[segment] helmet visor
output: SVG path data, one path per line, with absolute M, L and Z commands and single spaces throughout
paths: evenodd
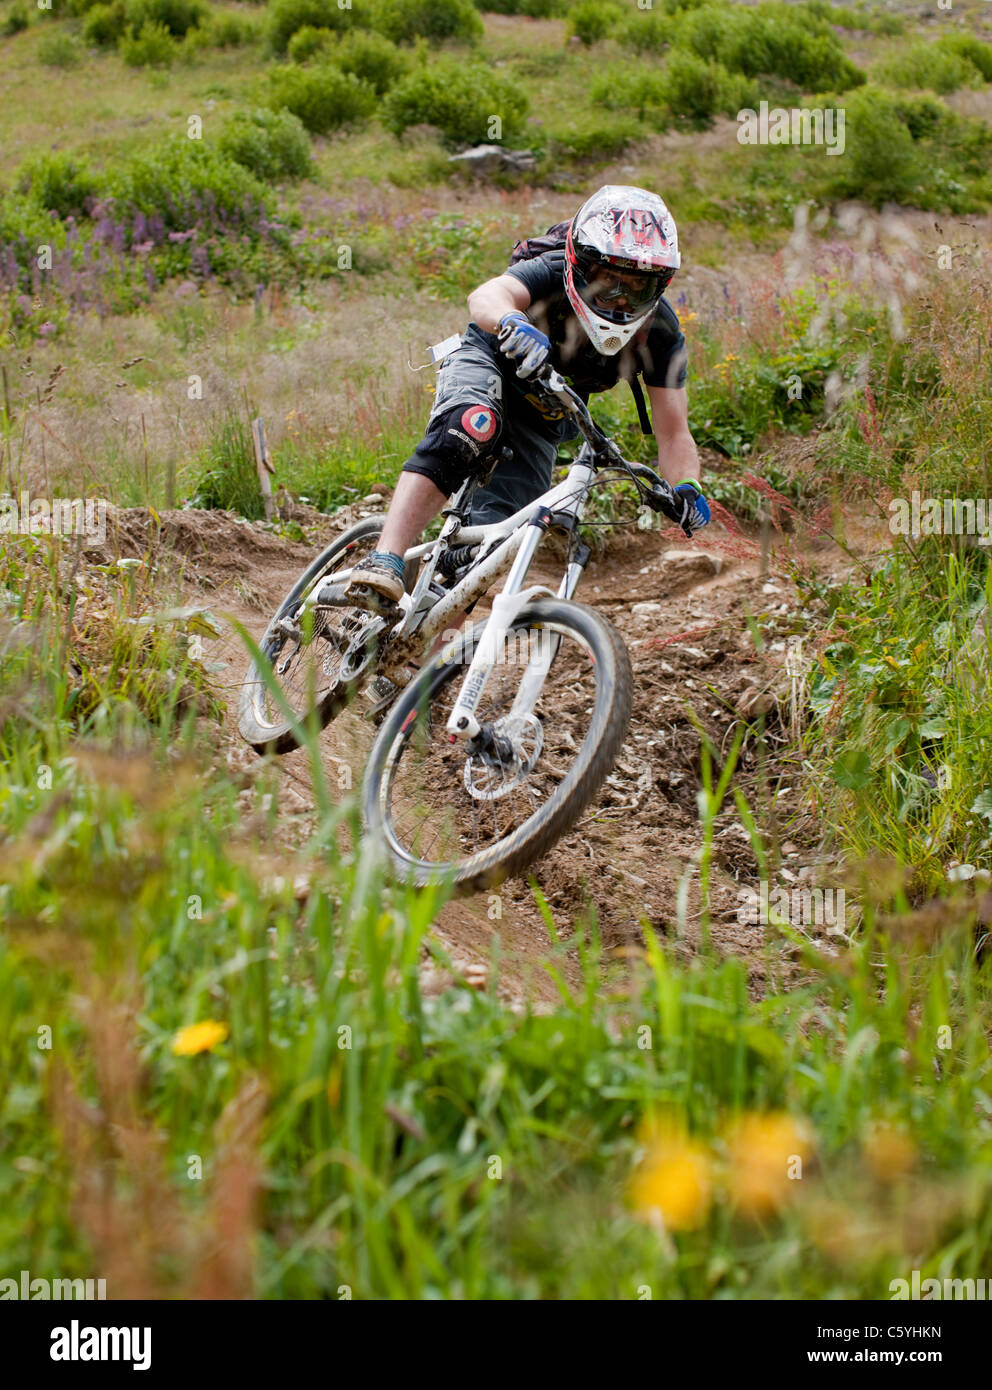
M 657 271 L 642 271 L 620 267 L 601 261 L 590 262 L 584 258 L 585 263 L 576 265 L 574 271 L 575 288 L 582 299 L 596 315 L 613 323 L 624 324 L 644 316 L 660 299 L 674 272 L 668 269 Z

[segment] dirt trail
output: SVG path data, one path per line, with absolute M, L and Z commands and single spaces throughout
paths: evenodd
M 552 945 L 530 883 L 536 883 L 547 900 L 559 939 L 554 955 L 565 979 L 578 980 L 578 953 L 562 944 L 594 911 L 608 952 L 621 954 L 642 944 L 642 923 L 673 939 L 675 949 L 690 955 L 698 942 L 698 875 L 691 862 L 703 843 L 697 799 L 700 783 L 699 721 L 719 749 L 728 746 L 742 715 L 762 704 L 762 692 L 781 684 L 787 634 L 794 625 L 795 592 L 773 564 L 763 572 L 760 544 L 731 525 L 711 527 L 704 545 L 685 541 L 672 532 L 619 531 L 589 565 L 577 595 L 612 619 L 628 646 L 635 678 L 634 710 L 627 740 L 608 783 L 574 830 L 531 870 L 528 881 L 510 879 L 498 891 L 448 903 L 434 926 L 457 971 L 481 981 L 497 936 L 506 997 L 551 1003 L 557 990 L 543 966 Z M 166 512 L 157 543 L 181 558 L 188 600 L 207 605 L 218 617 L 237 619 L 258 639 L 272 611 L 319 548 L 378 504 L 366 502 L 327 518 L 303 506 L 290 509 L 306 533 L 306 543 L 291 540 L 222 512 Z M 746 834 L 731 805 L 718 824 L 711 875 L 712 939 L 719 950 L 746 958 L 755 989 L 766 977 L 766 927 L 740 922 L 741 889 L 757 876 Z M 236 725 L 237 684 L 246 664 L 240 640 L 226 621 L 223 636 L 210 647 L 209 658 L 228 663 L 218 682 L 227 690 L 228 710 L 216 754 L 243 780 L 246 809 L 253 804 L 263 762 L 239 740 Z M 323 733 L 322 750 L 330 788 L 357 786 L 374 728 L 350 711 Z M 277 760 L 282 822 L 291 841 L 302 840 L 313 823 L 314 802 L 307 756 L 295 752 Z M 107 545 L 113 553 L 146 554 L 150 520 L 144 511 L 121 511 Z M 748 617 L 774 618 L 770 643 L 759 657 L 748 631 Z M 547 567 L 535 566 L 534 579 L 556 584 L 560 572 L 549 555 Z M 837 563 L 828 541 L 814 543 L 822 564 Z M 689 865 L 688 893 L 680 927 L 678 893 Z M 427 966 L 425 986 L 443 988 L 445 975 Z M 742 758 L 742 773 L 754 770 L 752 750 Z M 773 730 L 780 713 L 773 707 L 767 716 Z

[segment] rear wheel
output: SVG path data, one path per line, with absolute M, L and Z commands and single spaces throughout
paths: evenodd
M 363 809 L 368 832 L 381 838 L 400 878 L 419 885 L 448 879 L 465 891 L 486 888 L 532 863 L 573 826 L 601 786 L 622 745 L 630 718 L 632 678 L 627 650 L 613 626 L 593 610 L 571 601 L 543 600 L 523 608 L 488 679 L 476 716 L 483 730 L 471 743 L 450 738 L 445 726 L 485 626 L 476 625 L 438 655 L 403 693 L 387 716 L 368 759 L 363 792 Z M 551 662 L 536 703 L 518 700 L 521 684 Z
M 368 518 L 346 531 L 314 560 L 282 602 L 259 644 L 269 672 L 296 719 L 303 724 L 315 713 L 322 728 L 341 711 L 372 672 L 378 658 L 379 640 L 388 626 L 384 619 L 358 608 L 338 608 L 307 612 L 303 624 L 297 625 L 292 619 L 306 595 L 321 583 L 350 568 L 375 548 L 383 526 L 382 518 Z M 288 752 L 299 745 L 293 726 L 253 660 L 245 675 L 239 698 L 238 728 L 243 738 L 258 751 Z M 415 578 L 416 564 L 410 564 L 406 578 L 408 590 Z

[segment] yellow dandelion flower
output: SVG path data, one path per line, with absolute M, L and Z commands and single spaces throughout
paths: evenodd
M 211 1050 L 225 1040 L 229 1034 L 229 1028 L 226 1023 L 210 1020 L 180 1028 L 172 1040 L 171 1049 L 175 1056 L 191 1056 L 202 1052 Z
M 903 1130 L 885 1123 L 880 1123 L 873 1126 L 863 1143 L 863 1152 L 873 1176 L 880 1181 L 889 1181 L 907 1175 L 916 1164 L 916 1150 L 911 1140 Z
M 645 1158 L 631 1180 L 630 1199 L 638 1215 L 647 1220 L 660 1220 L 667 1230 L 688 1230 L 697 1228 L 705 1220 L 711 1204 L 712 1190 L 708 1155 L 702 1147 L 692 1141 L 681 1130 L 669 1128 L 655 1131 Z
M 746 1115 L 734 1125 L 729 1137 L 728 1187 L 735 1207 L 744 1215 L 758 1217 L 769 1215 L 780 1208 L 795 1189 L 793 1184 L 803 1176 L 803 1164 L 812 1151 L 812 1139 L 807 1126 L 786 1113 L 773 1113 Z

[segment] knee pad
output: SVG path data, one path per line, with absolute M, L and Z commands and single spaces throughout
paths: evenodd
M 476 470 L 481 461 L 486 459 L 496 451 L 502 428 L 501 414 L 490 402 L 477 403 L 463 403 L 443 409 L 430 418 L 424 440 L 416 451 L 441 459 L 463 477 Z

